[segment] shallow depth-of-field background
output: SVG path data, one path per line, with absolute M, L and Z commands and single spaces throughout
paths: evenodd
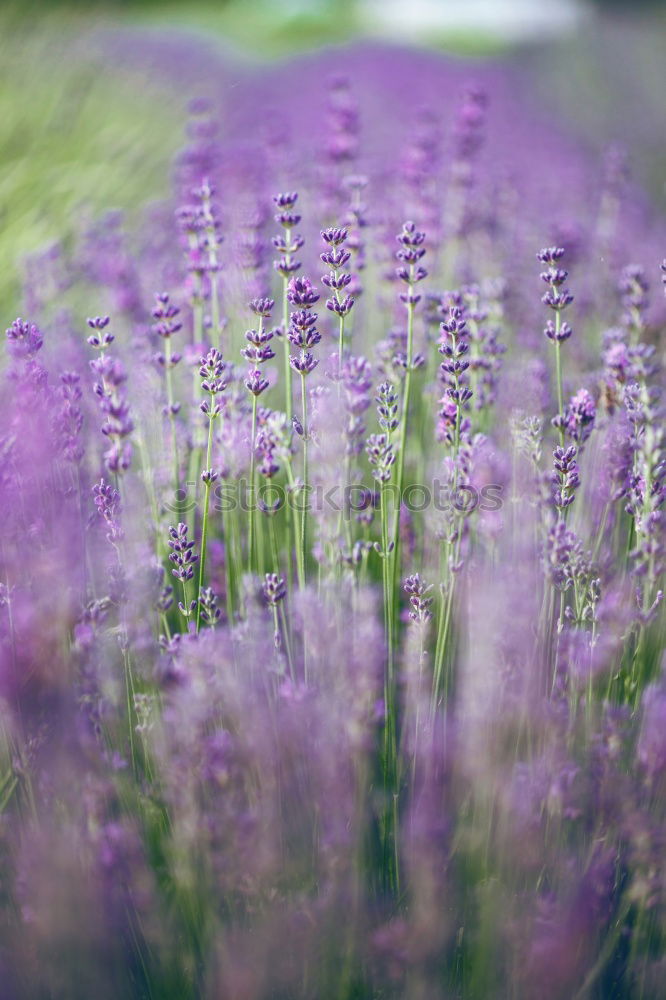
M 7 1 L 0 12 L 1 82 L 0 156 L 2 161 L 0 197 L 0 292 L 7 303 L 16 306 L 21 257 L 70 231 L 81 218 L 111 207 L 132 210 L 149 197 L 161 198 L 168 186 L 167 166 L 180 141 L 185 112 L 182 92 L 163 65 L 162 72 L 147 72 L 140 44 L 127 59 L 108 57 L 113 38 L 128 31 L 145 40 L 149 63 L 151 48 L 176 35 L 191 35 L 202 47 L 201 80 L 206 59 L 245 74 L 257 62 L 284 59 L 300 51 L 388 34 L 372 20 L 373 11 L 349 0 L 312 3 L 166 2 L 161 0 L 61 3 L 54 0 Z M 475 59 L 498 59 L 525 67 L 529 86 L 557 120 L 563 120 L 596 151 L 616 141 L 627 148 L 635 171 L 658 205 L 666 204 L 664 133 L 666 127 L 665 82 L 666 15 L 661 4 L 610 2 L 590 7 L 573 29 L 551 37 L 547 32 L 514 40 L 502 30 L 502 13 L 476 29 L 468 27 L 416 33 L 421 42 L 456 59 L 472 54 L 471 75 Z

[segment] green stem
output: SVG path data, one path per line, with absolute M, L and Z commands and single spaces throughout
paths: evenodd
M 257 412 L 257 396 L 253 394 L 252 401 L 251 455 L 250 458 L 250 492 L 248 513 L 249 517 L 248 560 L 248 573 L 252 573 L 255 526 L 255 450 L 256 434 Z
M 214 272 L 211 276 L 211 319 L 213 331 L 213 339 L 216 349 L 221 350 L 221 331 L 219 301 L 219 294 L 217 276 Z
M 288 335 L 289 325 L 288 277 L 283 277 L 283 329 L 284 355 L 285 391 L 285 408 L 289 424 L 291 424 L 293 413 L 292 372 L 290 362 L 290 356 Z M 290 228 L 285 226 L 286 232 L 286 241 L 290 241 Z M 291 254 L 286 254 L 287 261 L 291 263 Z
M 296 565 L 299 589 L 303 589 L 305 585 L 303 555 L 301 547 L 301 534 L 299 530 L 294 530 Z M 296 495 L 295 482 L 290 461 L 286 459 L 285 464 L 289 488 L 289 496 L 292 497 Z M 292 519 L 293 511 L 290 504 L 286 504 L 286 513 L 288 529 L 290 529 L 294 521 L 298 520 L 297 516 Z M 292 576 L 291 548 L 288 544 L 287 549 L 288 577 L 291 590 Z M 288 542 L 291 534 L 290 530 L 288 530 Z
M 389 663 L 392 663 L 393 651 L 392 620 L 392 609 L 391 590 L 389 570 L 389 535 L 388 514 L 386 494 L 386 484 L 382 481 L 380 492 L 382 547 L 382 558 L 385 630 L 385 634 Z
M 408 425 L 408 418 L 410 402 L 413 354 L 414 317 L 415 305 L 412 301 L 407 306 L 407 348 L 406 371 L 403 394 L 397 476 L 397 506 L 393 536 L 394 548 L 391 556 L 392 562 L 392 568 L 391 577 L 393 596 L 391 611 L 392 618 L 397 620 L 399 589 L 400 567 L 400 518 L 402 502 L 404 467 Z M 414 273 L 414 265 L 410 264 L 409 271 L 412 278 Z M 414 287 L 410 283 L 409 288 Z
M 179 487 L 179 463 L 176 422 L 173 410 L 174 401 L 173 392 L 172 363 L 171 338 L 167 336 L 165 347 L 165 357 L 167 400 L 169 412 L 169 419 L 171 432 L 172 448 L 173 480 L 174 496 L 177 500 Z
M 200 628 L 201 608 L 201 592 L 204 584 L 208 528 L 210 491 L 211 484 L 208 480 L 205 485 L 200 561 L 197 600 L 196 628 L 197 634 Z M 208 433 L 205 472 L 210 471 L 211 463 L 213 437 L 213 427 L 215 404 L 215 394 L 210 392 Z
M 186 581 L 183 579 L 181 580 L 183 596 L 183 606 L 185 610 L 183 614 L 185 622 L 185 632 L 189 632 L 189 620 L 191 615 L 190 612 Z
M 273 562 L 273 570 L 278 576 L 280 573 L 280 568 L 279 555 L 275 525 L 275 514 L 269 514 L 269 534 L 271 554 Z
M 233 620 L 233 549 L 230 531 L 230 520 L 228 512 L 225 510 L 222 514 L 224 536 L 225 548 L 225 574 L 226 596 L 226 609 L 228 622 L 231 626 Z
M 131 765 L 133 773 L 136 777 L 137 771 L 134 742 L 133 706 L 134 696 L 134 688 L 130 661 L 126 647 L 123 651 L 123 655 L 125 679 L 128 729 Z
M 307 412 L 307 399 L 305 375 L 301 372 L 302 404 L 303 444 L 303 505 L 301 527 L 301 556 L 303 564 L 303 579 L 305 582 L 305 570 L 307 547 L 307 515 L 306 508 L 308 500 L 308 435 Z
M 291 678 L 294 679 L 295 676 L 291 651 L 287 618 L 284 607 L 284 602 L 280 602 L 280 613 L 282 624 L 283 635 L 289 670 Z
M 555 353 L 556 365 L 556 376 L 558 404 L 558 416 L 563 416 L 563 395 L 562 374 L 561 343 L 558 337 L 560 326 L 560 315 L 559 310 L 556 313 Z M 558 430 L 560 442 L 560 446 L 564 448 L 565 440 L 565 435 L 563 426 L 559 426 Z
M 395 793 L 397 771 L 396 748 L 396 739 L 397 725 L 395 715 L 394 669 L 394 648 L 393 596 L 389 544 L 389 528 L 386 495 L 386 483 L 382 480 L 381 487 L 382 573 L 383 577 L 385 630 L 387 649 L 387 666 L 384 678 L 385 722 L 384 733 L 384 757 L 383 766 L 385 795 L 390 798 L 391 805 L 384 817 L 384 855 L 390 887 L 396 890 L 397 880 L 397 825 Z
M 441 678 L 443 663 L 443 653 L 445 646 L 445 639 L 447 628 L 447 595 L 448 589 L 441 584 L 440 595 L 441 599 L 440 604 L 434 662 L 433 677 L 432 700 L 432 709 L 434 713 L 441 684 Z M 452 582 L 449 581 L 449 588 Z

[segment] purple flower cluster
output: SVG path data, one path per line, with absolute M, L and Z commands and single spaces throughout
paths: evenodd
M 89 363 L 96 380 L 93 389 L 99 400 L 104 419 L 101 430 L 110 443 L 104 457 L 107 469 L 114 474 L 125 472 L 130 466 L 132 458 L 132 446 L 129 439 L 134 427 L 126 394 L 125 386 L 127 375 L 122 361 L 105 353 L 105 349 L 115 339 L 107 328 L 110 321 L 108 316 L 87 319 L 88 325 L 94 332 L 88 338 L 88 343 L 99 352 L 99 356 Z
M 563 247 L 551 247 L 541 250 L 537 255 L 537 259 L 548 267 L 540 274 L 541 280 L 548 284 L 548 289 L 542 297 L 542 302 L 555 313 L 555 320 L 548 320 L 543 334 L 550 340 L 560 342 L 566 340 L 571 336 L 572 330 L 568 323 L 561 318 L 561 314 L 573 301 L 573 295 L 564 285 L 568 277 L 568 272 L 560 267 L 559 263 L 566 253 Z
M 319 363 L 312 353 L 311 348 L 315 347 L 321 340 L 321 334 L 316 330 L 317 314 L 310 307 L 319 300 L 319 295 L 308 278 L 292 278 L 289 283 L 287 294 L 288 300 L 291 305 L 298 308 L 291 312 L 288 336 L 289 342 L 298 350 L 298 354 L 290 356 L 290 364 L 293 370 L 302 375 L 310 375 Z
M 251 300 L 250 309 L 258 319 L 258 330 L 248 330 L 245 335 L 247 346 L 241 350 L 241 354 L 248 362 L 250 366 L 245 382 L 245 386 L 252 395 L 258 397 L 269 387 L 269 382 L 262 374 L 261 370 L 258 366 L 263 364 L 275 357 L 270 342 L 273 338 L 275 331 L 264 329 L 264 320 L 270 319 L 271 313 L 275 303 L 273 299 L 267 298 L 260 298 Z

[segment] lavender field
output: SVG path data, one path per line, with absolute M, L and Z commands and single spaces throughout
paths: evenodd
M 639 1000 L 666 998 L 666 723 L 663 336 L 666 325 L 666 213 L 643 187 L 639 148 L 597 150 L 531 88 L 526 70 L 506 58 L 468 60 L 414 47 L 363 41 L 270 62 L 235 63 L 200 38 L 129 27 L 97 40 L 115 72 L 145 71 L 182 127 L 134 164 L 161 184 L 127 215 L 114 208 L 62 218 L 62 238 L 6 266 L 21 276 L 20 317 L 7 313 L 0 386 L 0 1000 Z

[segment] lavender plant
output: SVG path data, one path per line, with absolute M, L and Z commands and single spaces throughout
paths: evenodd
M 283 66 L 237 85 L 232 108 L 195 100 L 170 197 L 126 233 L 116 215 L 96 223 L 54 258 L 41 257 L 28 268 L 25 299 L 31 315 L 8 326 L 0 385 L 0 890 L 0 992 L 9 998 L 405 998 L 647 1000 L 664 995 L 666 892 L 662 866 L 666 821 L 663 373 L 659 346 L 666 319 L 665 299 L 649 292 L 666 275 L 664 219 L 643 220 L 644 199 L 610 177 L 595 204 L 597 165 L 546 117 L 524 119 L 512 77 L 490 69 L 457 107 L 446 102 L 463 81 L 434 55 L 360 51 L 317 55 L 317 73 Z M 273 274 L 264 266 L 272 202 L 280 228 Z M 324 261 L 328 322 L 313 310 L 320 296 L 308 277 Z M 534 253 L 543 244 L 546 325 L 534 286 Z M 87 346 L 80 334 L 91 301 L 110 314 L 91 319 Z M 563 259 L 576 266 L 576 301 L 567 288 Z M 395 124 L 415 124 L 406 140 Z

